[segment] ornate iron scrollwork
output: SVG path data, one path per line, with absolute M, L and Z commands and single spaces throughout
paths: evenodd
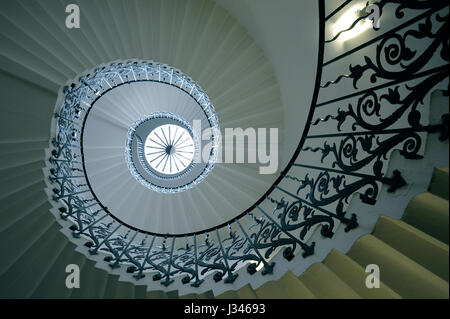
M 324 14 L 324 1 L 320 1 L 320 32 L 318 76 L 310 112 L 310 125 L 299 143 L 299 150 L 267 194 L 250 209 L 224 225 L 215 228 L 181 236 L 144 233 L 129 227 L 111 217 L 106 208 L 89 191 L 84 174 L 80 137 L 84 118 L 95 98 L 113 85 L 143 79 L 166 79 L 173 77 L 175 85 L 190 86 L 190 79 L 181 77 L 165 66 L 142 64 L 137 62 L 113 63 L 80 78 L 79 82 L 65 87 L 63 105 L 55 116 L 56 132 L 53 138 L 48 178 L 54 190 L 51 196 L 59 205 L 60 217 L 69 221 L 73 237 L 85 240 L 91 254 L 107 253 L 105 260 L 113 268 L 126 265 L 126 271 L 137 280 L 151 273 L 152 279 L 168 286 L 179 279 L 184 283 L 198 288 L 209 274 L 216 281 L 231 283 L 236 279 L 238 270 L 245 265 L 249 274 L 255 274 L 261 266 L 263 275 L 273 272 L 275 264 L 272 259 L 279 250 L 288 262 L 300 254 L 304 259 L 313 254 L 318 241 L 312 243 L 311 236 L 317 229 L 324 240 L 331 240 L 341 223 L 347 232 L 358 226 L 358 216 L 346 212 L 350 199 L 357 193 L 364 204 L 374 205 L 384 184 L 390 193 L 407 184 L 398 169 L 391 176 L 387 175 L 388 160 L 392 150 L 398 150 L 405 159 L 421 159 L 426 133 L 439 132 L 442 140 L 448 139 L 448 114 L 443 114 L 442 123 L 427 124 L 427 114 L 422 105 L 427 103 L 426 98 L 438 85 L 448 80 L 449 47 L 447 1 L 393 1 L 386 0 L 375 3 L 386 12 L 388 3 L 398 19 L 404 18 L 404 9 L 412 9 L 417 11 L 414 17 L 383 33 L 383 27 L 375 31 L 375 37 L 324 63 L 324 51 L 335 44 L 339 34 L 331 41 L 325 41 L 325 27 L 328 22 Z M 317 101 L 322 93 L 339 85 L 350 92 L 327 101 Z M 338 63 L 351 73 L 336 76 L 326 73 L 327 66 Z M 414 48 L 407 42 L 410 38 L 431 43 L 425 48 Z M 354 55 L 353 64 L 344 65 L 345 58 Z M 321 86 L 322 77 L 337 78 Z M 323 125 L 327 125 L 326 134 L 315 134 Z M 364 52 L 363 61 L 355 64 L 361 57 L 360 52 Z M 359 92 L 357 86 L 370 85 Z M 201 100 L 201 91 L 193 93 Z M 338 14 L 344 7 L 332 13 Z M 373 56 L 368 56 L 371 47 Z

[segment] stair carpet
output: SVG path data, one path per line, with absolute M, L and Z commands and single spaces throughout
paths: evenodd
M 221 6 L 213 1 L 140 1 L 97 1 L 83 0 L 77 1 L 86 19 L 82 28 L 78 30 L 67 29 L 64 24 L 65 7 L 70 1 L 17 1 L 2 2 L 0 9 L 0 30 L 1 48 L 0 75 L 2 103 L 2 115 L 0 119 L 0 143 L 7 141 L 12 143 L 38 138 L 44 146 L 38 148 L 34 142 L 33 151 L 41 153 L 48 146 L 50 127 L 59 89 L 69 80 L 79 77 L 84 72 L 109 61 L 134 59 L 153 60 L 175 66 L 196 80 L 215 102 L 216 111 L 221 111 L 220 124 L 224 127 L 281 127 L 283 121 L 280 90 L 269 62 L 263 52 L 241 24 L 236 20 Z M 253 204 L 255 198 L 267 190 L 273 182 L 269 174 L 256 176 L 254 165 L 238 165 L 240 171 L 217 167 L 206 183 L 202 183 L 195 192 L 185 193 L 186 199 L 167 204 L 177 206 L 182 217 L 193 211 L 193 216 L 184 220 L 192 229 L 205 228 L 225 222 Z M 217 207 L 227 213 L 219 216 L 223 221 L 210 223 L 196 212 L 209 210 L 211 203 L 221 203 Z M 130 108 L 129 114 L 116 113 L 104 115 L 101 119 L 108 123 L 111 118 L 126 120 L 133 118 L 135 110 Z M 104 168 L 110 176 L 117 176 L 118 170 L 116 161 L 109 161 Z M 20 143 L 12 154 L 16 165 L 23 157 L 16 153 L 22 151 L 24 146 Z M 248 192 L 239 192 L 234 184 L 238 179 L 247 186 Z M 121 181 L 134 180 L 124 165 L 126 172 Z M 0 172 L 4 161 L 10 163 L 12 159 L 0 156 Z M 30 174 L 23 186 L 34 180 L 35 176 Z M 15 182 L 14 178 L 0 186 L 0 194 L 3 194 L 1 187 Z M 235 202 L 228 201 L 226 195 L 235 194 Z M 136 193 L 124 184 L 122 191 Z M 133 184 L 137 195 L 142 186 Z M 103 186 L 107 189 L 117 183 L 107 183 Z M 150 29 L 153 36 L 142 36 Z M 123 156 L 121 140 L 118 153 Z M 235 76 L 244 72 L 246 76 Z M 132 204 L 144 202 L 135 200 Z M 175 225 L 168 219 L 168 225 Z M 39 179 L 42 172 L 38 170 Z M 19 129 L 25 125 L 27 129 Z
M 361 237 L 353 245 L 346 255 L 333 249 L 323 262 L 312 264 L 299 278 L 289 271 L 279 280 L 268 282 L 255 290 L 248 284 L 235 291 L 231 290 L 215 297 L 221 299 L 238 299 L 299 298 L 303 299 L 326 298 L 387 298 L 391 299 L 404 298 L 448 298 L 449 294 L 448 197 L 448 168 L 437 168 L 434 172 L 429 191 L 418 195 L 411 200 L 401 220 L 397 220 L 384 216 L 380 217 L 372 233 Z M 44 195 L 37 191 L 43 189 L 41 183 L 37 183 L 18 191 L 35 202 L 34 208 L 24 211 L 23 201 L 14 201 L 14 205 L 7 205 L 12 196 L 17 196 L 13 186 L 8 193 L 0 199 L 4 204 L 1 210 L 9 215 L 6 224 L 0 231 L 0 253 L 9 255 L 9 259 L 0 261 L 0 286 L 8 288 L 1 290 L 0 298 L 95 298 L 211 299 L 215 296 L 211 290 L 202 294 L 190 294 L 181 296 L 175 291 L 167 293 L 163 291 L 146 291 L 146 287 L 118 281 L 118 275 L 110 275 L 104 271 L 94 267 L 94 262 L 85 258 L 82 254 L 75 251 L 75 246 L 58 230 L 59 226 L 52 216 L 48 214 L 49 204 L 42 200 Z M 65 284 L 65 267 L 71 263 L 79 265 L 82 280 L 79 289 L 66 289 Z M 380 269 L 380 287 L 376 289 L 369 289 L 364 285 L 368 273 L 364 270 L 367 264 L 377 264 Z M 33 234 L 27 238 L 38 238 L 38 240 L 23 241 L 20 233 Z M 21 231 L 17 232 L 14 226 L 21 222 Z M 47 263 L 35 262 L 46 258 Z
M 289 271 L 279 280 L 270 281 L 255 290 L 248 284 L 237 290 L 229 290 L 214 298 L 220 299 L 314 299 L 318 298 L 333 299 L 343 298 L 350 299 L 366 298 L 371 299 L 432 298 L 449 298 L 449 249 L 448 218 L 449 214 L 448 189 L 448 168 L 435 168 L 429 191 L 418 195 L 411 200 L 401 221 L 384 216 L 379 218 L 372 234 L 364 235 L 355 242 L 347 254 L 333 249 L 323 262 L 312 264 L 299 278 Z M 365 284 L 368 274 L 364 268 L 370 264 L 377 264 L 380 270 L 380 288 L 367 288 Z M 201 294 L 190 294 L 179 297 L 182 299 L 214 299 L 212 291 Z M 160 298 L 165 294 L 148 293 L 147 298 Z
M 400 221 L 381 215 L 372 233 L 361 237 L 353 245 L 346 255 L 333 249 L 323 262 L 313 264 L 299 278 L 289 271 L 280 280 L 268 282 L 254 290 L 249 284 L 236 291 L 230 290 L 216 297 L 232 299 L 309 298 L 449 298 L 449 248 L 448 221 L 449 217 L 448 186 L 448 168 L 437 168 L 434 172 L 429 191 L 413 197 Z M 0 253 L 11 257 L 0 261 L 0 286 L 8 288 L 1 290 L 0 297 L 5 298 L 178 298 L 178 292 L 146 291 L 146 287 L 118 281 L 118 276 L 109 274 L 94 267 L 94 262 L 75 251 L 75 245 L 57 230 L 61 227 L 48 212 L 49 205 L 44 199 L 42 180 L 37 181 L 25 187 L 19 183 L 10 184 L 10 189 L 2 189 L 1 202 L 2 218 L 6 218 L 0 230 Z M 71 263 L 79 265 L 82 281 L 79 289 L 66 289 L 65 284 L 65 267 Z M 364 267 L 369 264 L 377 264 L 380 269 L 380 289 L 369 289 L 364 285 L 367 274 Z M 202 294 L 190 294 L 179 297 L 185 299 L 210 299 L 215 297 L 211 290 Z M 30 159 L 29 169 L 21 173 L 34 175 L 43 162 Z M 21 236 L 24 232 L 30 235 L 28 242 Z M 11 175 L 2 175 L 2 180 L 10 179 Z M 21 224 L 20 232 L 14 227 L 17 223 Z M 33 201 L 33 205 L 22 205 L 29 200 Z M 14 173 L 19 177 L 21 172 L 18 168 Z M 47 263 L 35 262 L 46 259 Z
M 240 299 L 291 298 L 449 298 L 449 248 L 448 221 L 449 217 L 448 186 L 448 168 L 437 168 L 434 172 L 429 191 L 418 195 L 411 200 L 401 220 L 380 216 L 373 232 L 358 239 L 346 255 L 333 249 L 323 262 L 314 264 L 297 278 L 290 270 L 280 280 L 268 282 L 254 290 L 249 284 L 236 291 L 229 290 L 216 298 Z M 25 185 L 18 183 L 3 183 L 0 199 L 3 222 L 0 229 L 0 253 L 11 257 L 0 261 L 0 286 L 8 288 L 1 290 L 0 297 L 17 298 L 178 298 L 178 292 L 146 291 L 146 287 L 118 281 L 118 276 L 112 275 L 94 267 L 94 263 L 75 251 L 75 246 L 58 230 L 60 226 L 48 212 L 49 206 L 43 193 L 43 184 L 38 175 L 43 163 L 33 148 L 27 145 L 24 152 L 27 157 L 26 163 L 13 168 L 3 168 L 2 182 L 21 175 L 36 176 L 35 182 Z M 82 280 L 80 289 L 66 289 L 65 284 L 65 267 L 71 263 L 79 265 Z M 364 266 L 376 263 L 380 268 L 380 289 L 368 289 L 365 285 L 366 274 Z M 214 298 L 212 291 L 201 294 L 190 294 L 179 297 L 184 299 L 195 298 Z M 30 240 L 23 240 L 22 233 L 28 233 Z M 14 226 L 21 224 L 20 233 Z M 46 258 L 47 263 L 35 262 Z M 1 156 L 9 156 L 7 151 Z
M 0 214 L 1 218 L 0 231 L 0 255 L 9 257 L 0 259 L 0 298 L 178 298 L 178 293 L 146 292 L 146 286 L 118 281 L 118 276 L 111 275 L 103 270 L 94 267 L 94 262 L 75 250 L 76 245 L 69 241 L 59 230 L 61 226 L 49 212 L 51 206 L 44 191 L 46 186 L 43 180 L 42 169 L 45 165 L 43 155 L 43 150 L 48 142 L 48 138 L 16 143 L 1 142 L 0 155 L 1 164 L 0 171 Z M 67 264 L 77 264 L 80 268 L 80 289 L 69 289 L 64 285 L 68 275 L 65 271 Z
M 236 291 L 228 291 L 216 297 L 227 299 L 241 298 L 250 299 L 256 298 L 273 299 L 301 298 L 305 299 L 322 298 L 330 299 L 345 298 L 395 299 L 402 298 L 449 298 L 449 201 L 449 177 L 448 168 L 435 168 L 428 192 L 417 195 L 410 202 L 401 221 L 384 216 L 379 218 L 372 233 L 359 238 L 345 255 L 334 248 L 323 262 L 312 264 L 299 278 L 289 271 L 281 279 L 268 282 L 253 291 L 248 285 Z M 366 288 L 365 282 L 368 275 L 364 268 L 370 264 L 377 264 L 380 270 L 380 288 Z
M 214 298 L 212 291 L 201 294 L 178 296 L 178 292 L 146 291 L 146 287 L 118 281 L 118 277 L 94 267 L 94 262 L 75 250 L 76 246 L 57 230 L 61 227 L 49 212 L 50 205 L 43 190 L 42 169 L 45 165 L 42 150 L 49 145 L 49 125 L 35 125 L 41 121 L 47 123 L 52 116 L 57 89 L 69 78 L 94 65 L 123 56 L 135 56 L 126 52 L 110 53 L 130 49 L 128 45 L 115 47 L 115 34 L 107 35 L 112 28 L 99 28 L 103 20 L 112 25 L 109 19 L 89 19 L 93 26 L 86 25 L 80 33 L 71 33 L 75 38 L 71 42 L 67 29 L 60 33 L 51 17 L 58 11 L 64 12 L 64 6 L 54 7 L 45 3 L 30 2 L 29 7 L 23 2 L 8 2 L 6 7 L 13 6 L 18 9 L 0 12 L 5 25 L 23 23 L 25 29 L 8 28 L 16 32 L 12 36 L 1 34 L 3 42 L 0 82 L 9 84 L 0 86 L 0 94 L 3 98 L 2 113 L 8 115 L 0 118 L 0 218 L 0 255 L 9 257 L 0 259 L 0 298 Z M 401 221 L 381 216 L 372 233 L 357 240 L 346 255 L 333 249 L 323 262 L 314 264 L 298 278 L 290 271 L 277 281 L 270 281 L 255 290 L 248 284 L 236 291 L 228 291 L 216 297 L 245 299 L 272 298 L 448 298 L 448 168 L 438 168 L 433 175 L 429 192 L 417 196 L 411 201 Z M 379 289 L 367 289 L 364 284 L 367 274 L 364 267 L 369 263 L 379 264 L 381 271 L 381 285 Z M 65 282 L 67 275 L 65 269 L 68 264 L 78 264 L 82 275 L 80 289 L 66 289 Z M 190 56 L 181 53 L 168 64 L 187 66 L 183 69 L 191 74 L 193 63 L 182 62 Z M 220 79 L 207 92 L 213 92 L 228 86 L 221 83 L 235 81 L 234 72 L 226 72 L 230 80 Z M 86 41 L 84 30 L 93 28 L 101 33 L 100 41 Z M 159 52 L 148 52 L 150 57 L 166 56 L 163 51 L 178 52 L 145 42 L 146 47 L 156 48 Z M 237 114 L 231 110 L 242 109 L 239 100 L 225 103 L 234 106 L 228 113 Z M 45 14 L 46 19 L 33 19 L 27 12 Z M 27 120 L 27 130 L 17 129 L 17 123 L 22 123 Z M 96 43 L 97 50 L 86 50 L 88 42 Z M 36 41 L 38 32 L 43 36 L 49 31 L 53 35 Z M 225 101 L 239 95 L 231 92 L 221 99 Z M 238 70 L 249 59 L 241 59 L 234 69 Z M 209 77 L 194 73 L 194 78 L 202 78 L 206 84 Z M 222 67 L 232 71 L 229 63 L 216 63 Z M 226 43 L 237 42 L 233 32 Z M 244 44 L 251 48 L 252 42 L 245 37 Z M 272 87 L 262 89 L 271 97 Z M 30 108 L 29 99 L 31 95 L 35 106 Z M 9 16 L 3 12 L 12 12 L 20 16 Z M 188 39 L 186 44 L 192 46 L 196 43 Z M 211 54 L 208 50 L 197 49 L 205 54 Z M 237 61 L 232 54 L 227 61 Z M 197 55 L 199 62 L 204 60 L 201 55 Z M 34 56 L 30 51 L 36 51 L 39 57 Z M 253 57 L 251 49 L 247 57 Z M 163 27 L 161 33 L 170 29 Z M 86 10 L 86 15 L 95 11 Z

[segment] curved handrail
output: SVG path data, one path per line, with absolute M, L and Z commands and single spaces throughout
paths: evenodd
M 61 216 L 74 222 L 71 228 L 74 237 L 86 237 L 91 255 L 103 250 L 108 254 L 105 258 L 112 268 L 128 264 L 127 271 L 139 280 L 152 270 L 158 272 L 152 277 L 168 287 L 177 276 L 183 276 L 182 283 L 198 287 L 210 273 L 215 281 L 233 282 L 237 276 L 236 270 L 246 265 L 249 274 L 254 274 L 260 266 L 262 275 L 273 272 L 275 264 L 269 260 L 281 249 L 286 260 L 290 261 L 299 253 L 305 258 L 313 254 L 316 244 L 309 239 L 317 228 L 324 240 L 332 238 L 339 224 L 343 224 L 346 232 L 358 226 L 358 217 L 354 214 L 347 216 L 346 208 L 351 197 L 358 193 L 363 204 L 375 205 L 382 185 L 388 185 L 391 192 L 407 184 L 397 169 L 391 177 L 386 176 L 389 153 L 397 149 L 405 159 L 421 159 L 423 151 L 422 145 L 427 133 L 441 132 L 444 139 L 448 137 L 448 114 L 440 124 L 422 124 L 425 111 L 419 107 L 432 89 L 448 82 L 448 21 L 442 16 L 446 4 L 440 1 L 398 3 L 394 0 L 383 0 L 374 4 L 384 8 L 388 4 L 396 5 L 395 15 L 399 20 L 398 25 L 323 63 L 326 47 L 335 45 L 339 37 L 330 42 L 325 41 L 326 24 L 325 3 L 321 0 L 319 4 L 319 46 L 316 82 L 307 124 L 293 157 L 269 190 L 253 205 L 244 212 L 227 222 L 205 230 L 184 234 L 159 234 L 141 231 L 113 218 L 83 184 L 82 147 L 76 143 L 82 127 L 77 121 L 86 109 L 79 105 L 87 102 L 82 99 L 76 100 L 67 95 L 65 101 L 70 107 L 56 115 L 59 127 L 53 142 L 55 148 L 52 152 L 50 179 L 55 184 L 53 200 L 64 204 L 60 209 Z M 375 56 L 355 56 L 356 64 L 347 65 L 350 73 L 345 75 L 325 74 L 331 64 L 344 61 L 346 57 L 359 52 L 368 52 L 372 48 Z M 427 48 L 408 48 L 407 37 L 432 41 Z M 80 78 L 88 95 L 98 93 L 95 85 L 85 78 Z M 423 10 L 407 21 L 402 20 L 404 8 Z M 320 101 L 321 92 L 333 92 L 339 97 Z M 342 81 L 326 81 L 327 85 L 320 86 L 323 77 L 338 78 Z M 347 6 L 347 2 L 332 13 L 337 14 Z M 319 128 L 325 123 L 328 127 L 325 135 Z M 80 88 L 65 88 L 66 93 Z M 358 91 L 358 84 L 366 87 Z M 437 31 L 432 27 L 434 23 L 438 25 Z M 382 26 L 374 32 L 384 31 Z M 433 59 L 438 54 L 442 59 Z

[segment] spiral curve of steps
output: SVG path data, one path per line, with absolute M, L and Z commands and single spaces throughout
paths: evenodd
M 5 256 L 0 263 L 0 297 L 5 298 L 338 298 L 448 298 L 448 234 L 439 229 L 448 219 L 448 183 L 432 184 L 437 179 L 445 180 L 448 169 L 433 171 L 434 167 L 448 167 L 448 140 L 442 143 L 435 134 L 424 134 L 422 147 L 419 152 L 423 158 L 411 164 L 396 151 L 387 154 L 382 176 L 390 176 L 400 167 L 408 185 L 391 194 L 388 185 L 380 185 L 376 204 L 368 208 L 360 198 L 366 189 L 357 189 L 346 201 L 347 216 L 358 215 L 358 227 L 349 231 L 336 220 L 332 240 L 325 237 L 320 227 L 312 228 L 305 238 L 306 243 L 317 242 L 314 254 L 303 259 L 297 250 L 294 259 L 287 261 L 281 249 L 269 260 L 277 265 L 271 275 L 249 275 L 245 267 L 238 270 L 239 275 L 234 283 L 214 282 L 211 274 L 202 286 L 196 288 L 177 282 L 167 288 L 149 277 L 139 282 L 127 274 L 125 268 L 111 269 L 102 255 L 91 256 L 83 241 L 74 240 L 68 223 L 59 219 L 58 206 L 50 201 L 52 185 L 46 177 L 49 173 L 48 160 L 51 156 L 50 129 L 58 94 L 64 85 L 79 75 L 101 64 L 117 60 L 139 59 L 159 61 L 178 68 L 190 76 L 205 89 L 214 104 L 222 127 L 278 127 L 280 132 L 280 167 L 274 175 L 259 175 L 257 165 L 218 165 L 206 180 L 191 192 L 184 192 L 169 200 L 160 193 L 137 205 L 152 206 L 159 212 L 153 229 L 162 229 L 161 233 L 194 232 L 227 222 L 249 207 L 269 189 L 291 158 L 306 124 L 306 117 L 298 126 L 286 119 L 292 110 L 286 104 L 288 97 L 278 84 L 283 81 L 262 48 L 268 44 L 255 31 L 261 24 L 244 20 L 246 11 L 237 12 L 236 2 L 212 1 L 78 1 L 86 9 L 82 29 L 72 32 L 64 28 L 64 8 L 70 1 L 18 1 L 7 1 L 0 5 L 0 75 L 2 104 L 0 167 L 0 255 Z M 362 276 L 364 266 L 373 260 L 390 269 L 380 291 L 370 294 L 345 269 L 352 266 L 358 276 Z M 448 77 L 424 97 L 426 123 L 437 123 L 448 105 L 448 96 L 442 93 L 448 86 Z M 105 158 L 103 153 L 95 160 L 113 163 L 102 173 L 121 176 L 120 187 L 114 190 L 115 194 L 135 193 L 136 199 L 146 196 L 137 184 L 130 188 L 132 177 L 127 171 L 117 172 L 113 160 L 121 151 Z M 68 289 L 63 285 L 67 275 L 63 268 L 68 264 L 79 264 L 83 276 L 82 289 Z M 289 196 L 280 189 L 302 196 L 297 180 L 285 178 L 271 196 L 277 205 Z M 444 222 L 425 224 L 429 220 L 415 211 L 433 202 L 442 203 L 434 212 Z M 431 249 L 430 256 L 415 254 L 401 240 L 412 240 Z M 318 96 L 320 103 L 350 88 L 339 84 Z M 319 153 L 307 155 L 305 150 L 298 165 L 312 165 L 320 161 Z M 406 272 L 405 278 L 420 278 L 414 289 L 399 283 L 395 276 Z M 325 134 L 326 126 L 319 121 L 310 127 L 310 134 Z M 322 84 L 331 79 L 339 70 L 330 67 L 322 76 Z M 324 4 L 327 15 L 339 7 L 339 1 Z M 288 172 L 300 175 L 310 171 L 297 165 Z M 321 107 L 310 121 L 329 115 Z M 298 139 L 284 138 L 285 132 L 297 132 Z M 245 228 L 254 222 L 250 219 L 241 221 Z M 441 266 L 435 267 L 427 261 L 428 256 Z M 302 106 L 306 115 L 310 110 L 310 104 Z M 441 61 L 437 58 L 429 63 L 434 67 Z M 305 148 L 319 147 L 306 141 Z M 396 231 L 403 239 L 390 236 Z M 325 60 L 332 58 L 325 49 Z M 120 118 L 118 113 L 106 116 Z M 123 201 L 118 207 L 129 207 Z M 264 210 L 274 209 L 260 204 Z M 331 281 L 336 289 L 328 289 Z M 151 30 L 151 37 L 147 37 L 146 30 Z M 144 12 L 153 13 L 149 19 Z M 105 194 L 110 191 L 105 183 Z

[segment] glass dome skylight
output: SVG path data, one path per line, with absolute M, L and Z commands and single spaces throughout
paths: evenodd
M 162 193 L 174 193 L 184 191 L 198 184 L 207 176 L 214 166 L 217 157 L 216 148 L 217 137 L 213 136 L 206 140 L 195 139 L 193 130 L 190 124 L 178 115 L 168 112 L 155 112 L 141 118 L 132 125 L 128 132 L 125 150 L 126 163 L 131 173 L 136 180 L 149 189 Z M 199 152 L 206 148 L 210 154 L 209 158 L 205 161 L 194 161 Z
M 160 173 L 170 175 L 178 174 L 186 169 L 192 162 L 194 157 L 195 149 L 193 138 L 187 130 L 181 126 L 170 124 L 166 124 L 157 127 L 150 132 L 145 142 L 145 158 L 151 168 Z

